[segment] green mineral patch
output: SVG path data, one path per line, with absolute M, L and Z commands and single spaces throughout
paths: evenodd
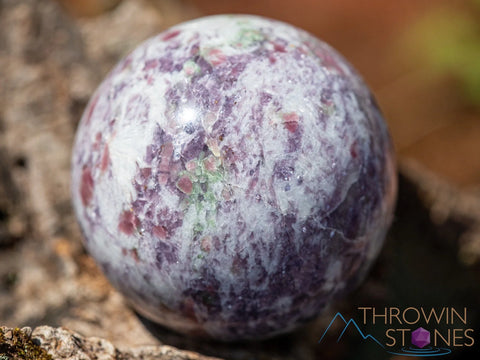
M 203 210 L 208 205 L 210 209 L 216 208 L 217 198 L 213 190 L 213 185 L 220 182 L 224 179 L 224 171 L 220 159 L 212 156 L 205 157 L 205 154 L 202 152 L 197 160 L 194 160 L 194 166 L 191 167 L 191 170 L 185 170 L 180 173 L 180 177 L 188 177 L 192 184 L 192 190 L 187 199 L 188 205 L 194 204 L 199 212 Z
M 322 111 L 328 116 L 332 116 L 335 114 L 336 108 L 334 103 L 332 102 L 327 102 L 323 104 L 322 105 Z
M 192 76 L 200 73 L 201 70 L 199 65 L 194 61 L 190 59 L 184 63 L 183 68 L 184 71 L 187 76 Z
M 215 226 L 215 212 L 219 200 L 214 190 L 214 185 L 224 181 L 224 169 L 220 158 L 212 155 L 206 156 L 203 151 L 197 159 L 191 161 L 187 164 L 186 169 L 179 174 L 181 178 L 187 178 L 191 181 L 192 187 L 185 201 L 185 207 L 194 206 L 198 217 L 193 229 L 194 235 L 201 234 L 207 228 Z
M 236 47 L 243 47 L 243 48 L 252 46 L 253 45 L 258 42 L 262 41 L 264 38 L 263 34 L 259 31 L 254 29 L 245 28 L 240 30 L 235 40 L 233 45 Z

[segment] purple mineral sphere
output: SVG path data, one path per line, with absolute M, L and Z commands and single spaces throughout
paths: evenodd
M 364 276 L 380 249 L 392 218 L 396 189 L 396 180 L 392 146 L 384 120 L 369 90 L 351 66 L 332 48 L 304 31 L 283 23 L 255 16 L 226 15 L 202 18 L 178 25 L 142 44 L 119 63 L 98 88 L 87 107 L 78 129 L 73 154 L 72 186 L 74 207 L 85 238 L 85 246 L 117 289 L 122 292 L 136 310 L 149 319 L 180 332 L 227 340 L 266 338 L 292 329 L 319 314 L 326 305 L 354 288 Z

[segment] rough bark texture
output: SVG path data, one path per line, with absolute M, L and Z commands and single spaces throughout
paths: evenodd
M 32 339 L 57 359 L 199 359 L 206 358 L 170 346 L 229 359 L 338 359 L 362 353 L 355 344 L 331 348 L 334 339 L 327 339 L 327 345 L 316 343 L 336 310 L 351 314 L 359 305 L 380 306 L 410 304 L 421 299 L 424 303 L 471 307 L 470 327 L 480 330 L 480 313 L 474 312 L 480 300 L 478 285 L 480 270 L 480 193 L 479 189 L 459 190 L 413 163 L 401 161 L 400 190 L 395 222 L 378 262 L 361 288 L 346 300 L 329 309 L 320 319 L 292 334 L 261 343 L 221 344 L 179 336 L 138 317 L 108 283 L 81 245 L 81 236 L 71 208 L 69 185 L 71 147 L 76 126 L 90 95 L 106 73 L 119 58 L 147 37 L 188 16 L 172 4 L 159 10 L 146 1 L 123 0 L 114 10 L 94 18 L 82 19 L 70 18 L 54 0 L 0 0 L 0 324 L 11 328 L 26 326 L 34 328 Z M 456 350 L 457 358 L 467 358 L 475 349 Z M 376 358 L 378 353 L 372 352 L 365 358 Z
M 170 346 L 143 346 L 126 349 L 117 348 L 110 341 L 95 337 L 86 337 L 64 328 L 54 328 L 47 326 L 41 326 L 33 329 L 27 327 L 22 329 L 14 328 L 0 328 L 1 349 L 11 358 L 44 360 L 44 359 L 87 360 L 99 359 L 106 360 L 131 360 L 138 359 L 147 360 L 151 359 L 178 360 L 215 360 L 211 357 L 207 357 L 191 352 L 178 350 Z

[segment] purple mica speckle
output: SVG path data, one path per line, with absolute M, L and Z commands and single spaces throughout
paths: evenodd
M 111 281 L 142 315 L 178 331 L 225 340 L 258 339 L 289 331 L 315 316 L 329 303 L 351 290 L 361 281 L 380 249 L 392 217 L 396 191 L 396 179 L 392 147 L 385 123 L 368 89 L 349 64 L 329 46 L 301 30 L 280 22 L 253 16 L 213 16 L 181 24 L 145 42 L 119 63 L 100 86 L 87 107 L 78 129 L 73 153 L 72 190 L 75 210 L 85 236 L 85 245 Z

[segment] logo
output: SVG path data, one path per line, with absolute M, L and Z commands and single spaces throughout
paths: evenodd
M 365 342 L 371 343 L 389 354 L 416 357 L 427 357 L 448 355 L 457 347 L 469 347 L 474 346 L 473 329 L 467 328 L 467 309 L 463 307 L 462 311 L 458 311 L 454 308 L 444 307 L 440 309 L 430 309 L 410 307 L 402 309 L 396 307 L 384 308 L 380 311 L 373 307 L 361 307 L 357 308 L 362 314 L 362 321 L 358 322 L 351 318 L 347 320 L 339 311 L 332 319 L 317 343 L 322 343 L 326 337 L 335 337 L 338 344 L 346 335 L 348 329 L 349 335 L 358 336 Z M 374 336 L 361 330 L 367 327 L 380 327 L 385 330 L 384 336 Z

